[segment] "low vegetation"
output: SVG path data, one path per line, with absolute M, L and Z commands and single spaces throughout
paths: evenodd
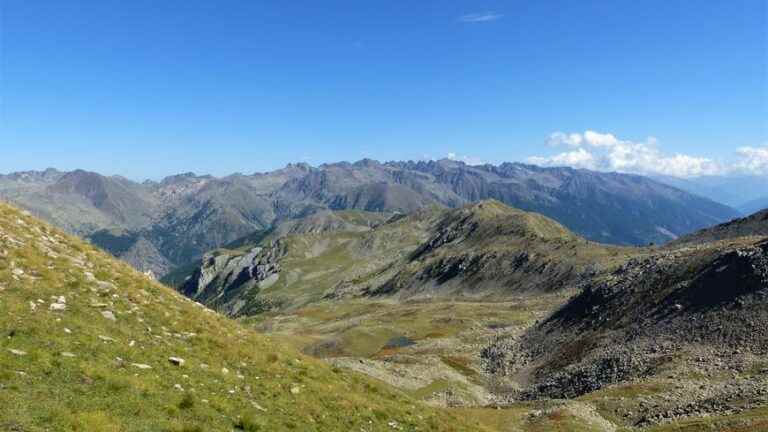
M 66 235 L 10 207 L 0 204 L 0 413 L 0 430 L 49 431 L 230 431 L 315 430 L 322 431 L 437 430 L 456 431 L 483 430 L 479 425 L 421 404 L 383 384 L 349 371 L 334 368 L 279 344 L 209 310 L 156 283 L 87 244 Z

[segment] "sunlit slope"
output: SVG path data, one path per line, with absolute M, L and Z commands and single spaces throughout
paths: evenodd
M 354 431 L 431 430 L 459 431 L 483 429 L 422 405 L 375 382 L 303 356 L 210 311 L 153 282 L 108 255 L 4 204 L 0 204 L 0 405 L 0 426 L 13 430 L 139 431 L 290 430 Z

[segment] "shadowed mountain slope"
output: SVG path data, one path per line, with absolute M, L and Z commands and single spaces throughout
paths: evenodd
M 581 292 L 548 318 L 519 337 L 502 338 L 485 349 L 484 354 L 496 373 L 502 373 L 518 384 L 518 388 L 509 391 L 509 397 L 528 399 L 577 397 L 608 387 L 646 380 L 658 381 L 664 377 L 675 378 L 679 388 L 686 388 L 687 393 L 663 402 L 672 410 L 661 412 L 651 404 L 642 405 L 625 416 L 637 426 L 669 421 L 677 416 L 727 414 L 768 405 L 768 395 L 764 392 L 768 369 L 763 368 L 768 348 L 768 242 L 765 238 L 743 237 L 736 239 L 664 250 L 635 258 L 613 271 L 596 277 L 586 282 Z
M 764 209 L 747 217 L 737 219 L 689 234 L 669 244 L 669 247 L 674 247 L 686 244 L 696 244 L 726 239 L 732 239 L 740 237 L 752 236 L 763 237 L 768 236 L 768 209 Z

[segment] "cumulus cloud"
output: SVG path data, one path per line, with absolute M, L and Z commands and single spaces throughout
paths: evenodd
M 558 147 L 567 147 L 571 149 L 549 157 L 538 156 L 527 159 L 531 163 L 547 166 L 568 166 L 593 170 L 622 172 L 649 175 L 666 175 L 685 178 L 707 175 L 721 175 L 731 173 L 736 169 L 753 173 L 768 173 L 768 148 L 763 149 L 747 147 L 739 149 L 739 162 L 729 166 L 709 158 L 682 154 L 668 154 L 660 151 L 656 138 L 650 137 L 640 142 L 621 139 L 612 134 L 588 130 L 582 133 L 571 133 L 555 132 L 547 138 L 547 145 Z
M 736 170 L 744 173 L 758 175 L 768 175 L 768 143 L 761 147 L 742 147 L 737 150 L 737 154 L 739 158 L 735 165 Z
M 501 19 L 504 15 L 493 12 L 482 12 L 480 13 L 473 13 L 464 15 L 459 17 L 458 21 L 466 23 L 478 23 L 494 21 Z

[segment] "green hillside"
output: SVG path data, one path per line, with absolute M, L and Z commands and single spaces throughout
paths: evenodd
M 29 431 L 259 431 L 291 430 L 306 431 L 381 431 L 388 430 L 455 431 L 484 430 L 442 411 L 425 406 L 373 380 L 335 368 L 302 355 L 217 314 L 148 279 L 100 251 L 4 204 L 0 204 L 0 343 L 0 430 Z

